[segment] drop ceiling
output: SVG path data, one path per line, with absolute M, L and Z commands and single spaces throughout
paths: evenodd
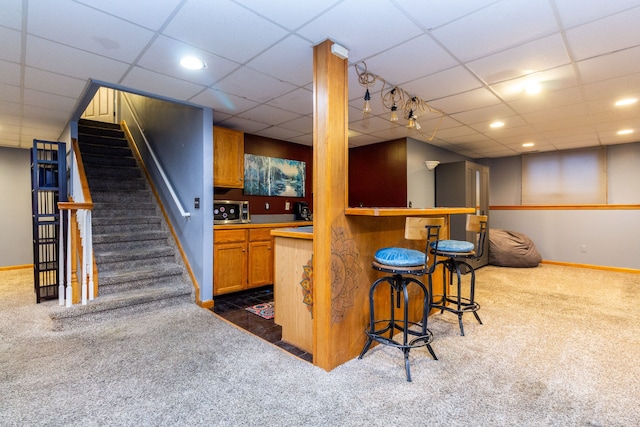
M 316 0 L 312 1 L 286 0 L 139 0 L 1 0 L 0 31 L 0 146 L 30 148 L 34 138 L 56 140 L 77 111 L 91 80 L 120 88 L 214 109 L 214 124 L 300 144 L 312 145 L 312 47 L 328 38 L 349 50 L 349 146 L 360 146 L 407 136 L 475 159 L 510 156 L 531 151 L 551 151 L 640 141 L 640 102 L 620 108 L 613 105 L 619 98 L 640 97 L 640 0 L 450 0 L 446 1 L 390 0 Z M 420 130 L 408 129 L 404 117 L 394 124 L 380 101 L 382 84 L 370 87 L 372 112 L 365 116 L 362 111 L 365 88 L 359 83 L 355 65 L 362 71 L 365 61 L 367 70 L 445 113 L 441 122 L 434 113 L 419 112 Z M 186 54 L 200 57 L 208 66 L 202 70 L 185 70 L 178 62 Z M 537 82 L 542 90 L 536 95 L 527 95 L 525 86 Z M 495 129 L 488 125 L 499 119 L 505 126 Z M 634 134 L 617 135 L 621 129 L 634 129 Z M 521 146 L 533 141 L 534 147 Z

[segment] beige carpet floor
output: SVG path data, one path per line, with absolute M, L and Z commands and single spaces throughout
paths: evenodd
M 478 270 L 477 298 L 483 306 L 479 312 L 484 324 L 480 326 L 470 314 L 464 318 L 466 336 L 460 337 L 456 318 L 447 312 L 429 317 L 438 361 L 433 360 L 423 348 L 410 353 L 413 382 L 406 382 L 402 354 L 396 349 L 377 345 L 362 360 L 354 359 L 328 373 L 220 320 L 210 311 L 187 304 L 112 320 L 90 327 L 55 332 L 47 329 L 47 304 L 35 305 L 30 270 L 0 271 L 0 426 L 118 425 L 325 426 L 419 425 L 429 426 L 640 426 L 640 328 L 640 275 L 547 265 L 531 269 L 514 269 L 489 266 Z

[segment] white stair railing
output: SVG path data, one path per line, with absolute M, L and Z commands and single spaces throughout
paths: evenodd
M 70 152 L 69 167 L 70 178 L 69 183 L 69 202 L 59 202 L 59 208 L 66 216 L 68 226 L 66 238 L 67 260 L 67 285 L 65 291 L 59 293 L 59 303 L 68 307 L 77 302 L 84 304 L 94 299 L 95 295 L 94 280 L 92 231 L 91 214 L 93 206 L 86 179 L 77 140 L 73 139 L 73 148 Z
M 165 186 L 169 192 L 182 217 L 189 219 L 191 215 L 187 210 L 186 212 L 182 205 L 162 167 L 145 134 L 144 130 L 141 125 L 137 114 L 126 94 L 122 92 L 122 97 L 124 100 L 126 105 L 145 144 L 146 149 L 150 155 L 156 168 L 161 176 Z M 131 142 L 135 144 L 135 140 Z

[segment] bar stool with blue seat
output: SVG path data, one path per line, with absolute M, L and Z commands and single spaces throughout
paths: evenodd
M 446 310 L 457 315 L 461 334 L 464 337 L 464 329 L 462 319 L 463 313 L 472 312 L 479 323 L 483 324 L 477 312 L 481 307 L 475 300 L 475 271 L 473 267 L 468 261 L 482 257 L 485 244 L 488 217 L 484 215 L 467 215 L 466 230 L 475 233 L 475 243 L 467 241 L 453 240 L 441 240 L 430 244 L 430 253 L 439 259 L 434 266 L 434 270 L 440 264 L 444 265 L 443 272 L 443 295 L 433 295 L 432 289 L 428 289 L 431 295 L 431 307 L 437 309 L 442 313 Z M 469 290 L 463 290 L 461 273 L 470 273 Z M 456 294 L 447 293 L 447 282 L 452 287 L 454 272 L 457 277 Z
M 433 271 L 434 265 L 428 266 L 428 251 L 430 244 L 438 242 L 440 229 L 444 223 L 444 218 L 407 217 L 405 227 L 405 240 L 426 240 L 425 251 L 399 247 L 386 247 L 376 251 L 372 265 L 375 270 L 390 274 L 377 279 L 372 285 L 369 293 L 370 315 L 370 323 L 366 333 L 368 339 L 359 357 L 360 360 L 369 349 L 373 341 L 400 349 L 404 354 L 405 366 L 407 381 L 411 381 L 409 358 L 409 352 L 412 348 L 426 347 L 433 358 L 437 358 L 431 346 L 433 336 L 427 327 L 427 317 L 429 313 L 431 300 L 428 287 L 414 276 L 430 275 Z M 382 295 L 375 291 L 384 283 L 388 284 L 390 289 L 389 300 L 383 304 L 388 307 L 389 319 L 378 319 L 375 312 L 376 302 Z M 409 288 L 412 283 L 418 294 L 418 300 L 409 298 Z M 419 321 L 410 320 L 411 313 L 420 313 Z M 396 309 L 402 309 L 402 318 L 396 320 Z M 393 336 L 398 332 L 402 332 L 402 338 L 397 340 Z M 409 307 L 413 304 L 422 304 L 420 307 Z

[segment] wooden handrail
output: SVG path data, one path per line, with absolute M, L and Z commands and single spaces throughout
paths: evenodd
M 87 272 L 83 266 L 83 275 L 87 276 L 82 278 L 84 284 L 86 278 L 89 289 L 79 286 L 78 268 L 78 264 L 85 266 L 84 253 L 85 255 L 85 248 L 81 237 L 80 224 L 78 221 L 78 211 L 89 211 L 87 214 L 90 221 L 90 213 L 93 209 L 94 205 L 92 200 L 81 154 L 77 138 L 72 138 L 72 147 L 76 165 L 74 169 L 79 183 L 83 201 L 78 202 L 74 201 L 73 195 L 68 196 L 69 201 L 63 202 L 58 202 L 58 208 L 62 211 L 69 211 L 69 226 L 70 236 L 68 256 L 70 260 L 70 282 L 67 287 L 68 291 L 66 297 L 68 306 L 72 304 L 78 304 L 81 300 L 84 304 L 88 298 L 91 299 L 98 295 L 98 274 L 96 261 L 92 249 L 89 253 L 92 272 Z M 91 238 L 90 224 L 87 233 L 89 241 Z M 89 243 L 89 250 L 93 246 Z
M 92 203 L 92 200 L 89 188 L 88 181 L 86 177 L 85 170 L 79 146 L 78 140 L 74 137 L 72 140 L 72 146 L 77 163 L 78 167 L 78 173 L 80 180 L 84 201 L 87 203 Z M 93 209 L 92 208 L 82 208 L 85 209 Z

